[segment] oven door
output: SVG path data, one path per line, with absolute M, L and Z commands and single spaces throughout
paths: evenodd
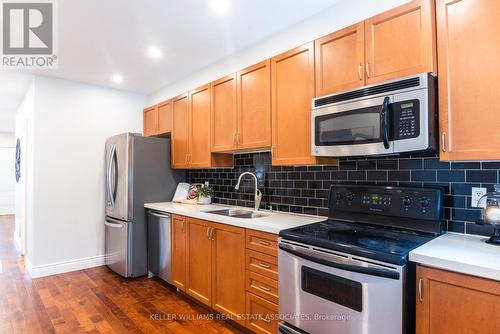
M 392 154 L 394 151 L 390 133 L 392 128 L 389 109 L 394 97 L 392 95 L 388 95 L 358 101 L 332 105 L 312 111 L 312 154 L 318 156 L 354 156 L 376 154 Z
M 299 329 L 308 333 L 321 334 L 341 333 L 346 334 L 403 334 L 403 297 L 404 267 L 378 264 L 374 261 L 366 262 L 359 258 L 304 245 L 280 240 L 279 247 L 279 309 L 281 317 L 285 321 L 280 332 L 287 333 L 287 327 Z

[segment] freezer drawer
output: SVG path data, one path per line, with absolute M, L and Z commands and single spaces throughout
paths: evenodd
M 107 217 L 105 223 L 105 263 L 110 269 L 124 277 L 129 277 L 130 273 L 129 260 L 129 223 L 120 221 Z
M 169 214 L 165 213 L 161 213 L 153 211 L 148 211 L 148 264 L 149 272 L 154 275 L 159 277 L 168 283 L 172 284 L 171 257 L 171 218 Z

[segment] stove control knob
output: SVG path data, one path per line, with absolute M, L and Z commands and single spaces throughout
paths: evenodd
M 421 207 L 425 208 L 430 206 L 430 200 L 428 198 L 424 197 L 423 196 L 420 200 Z
M 411 206 L 412 202 L 412 201 L 411 197 L 407 196 L 405 196 L 404 198 L 403 196 L 402 202 L 405 207 L 407 207 Z
M 353 201 L 354 199 L 354 194 L 350 192 L 347 194 L 347 200 L 349 201 Z
M 340 201 L 342 198 L 342 196 L 340 192 L 336 192 L 335 197 L 337 201 Z

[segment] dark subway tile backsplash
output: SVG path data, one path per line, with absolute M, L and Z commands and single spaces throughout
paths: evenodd
M 398 186 L 441 186 L 445 189 L 444 216 L 449 231 L 485 235 L 491 235 L 492 227 L 473 224 L 475 220 L 481 217 L 481 210 L 470 206 L 472 187 L 486 187 L 489 191 L 493 191 L 493 185 L 499 181 L 500 162 L 440 162 L 438 157 L 432 154 L 408 154 L 397 157 L 363 158 L 342 158 L 338 166 L 272 166 L 270 152 L 235 155 L 235 169 L 224 168 L 192 170 L 188 170 L 188 181 L 192 183 L 202 183 L 207 181 L 214 187 L 215 193 L 214 202 L 226 205 L 235 205 L 253 207 L 254 180 L 248 177 L 243 178 L 239 192 L 234 189 L 238 176 L 245 171 L 250 171 L 256 174 L 259 180 L 259 189 L 263 192 L 262 208 L 295 213 L 328 216 L 327 200 L 329 186 L 333 183 L 363 183 Z

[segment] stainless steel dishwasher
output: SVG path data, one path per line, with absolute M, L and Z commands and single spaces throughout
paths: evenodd
M 171 214 L 154 211 L 148 211 L 148 266 L 150 274 L 159 277 L 168 283 L 172 284 L 171 257 Z

